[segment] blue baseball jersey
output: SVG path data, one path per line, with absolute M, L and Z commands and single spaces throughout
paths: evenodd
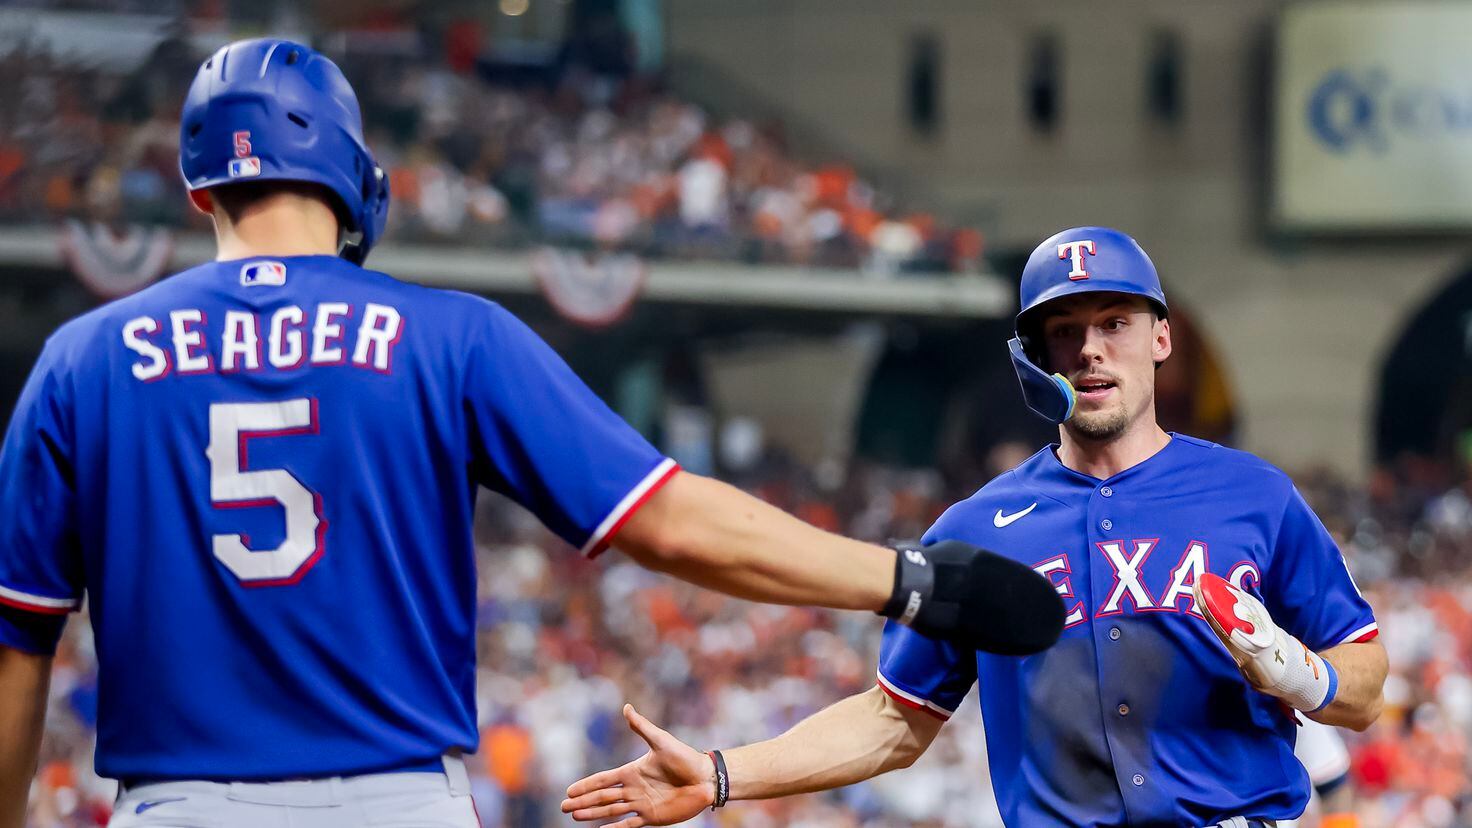
M 66 613 L 88 599 L 99 665 L 97 771 L 118 778 L 252 780 L 349 774 L 404 767 L 478 744 L 475 705 L 476 580 L 472 522 L 478 484 L 500 491 L 524 505 L 569 543 L 592 555 L 676 468 L 592 394 L 546 344 L 502 307 L 478 297 L 406 284 L 330 256 L 210 262 L 73 320 L 51 336 L 17 404 L 0 456 L 0 489 L 8 493 L 0 523 L 0 602 L 32 613 Z
M 1293 753 L 1295 726 L 1276 699 L 1250 688 L 1194 603 L 1191 587 L 1202 572 L 1216 573 L 1261 598 L 1277 623 L 1315 650 L 1376 636 L 1374 614 L 1355 586 L 1336 545 L 1285 474 L 1254 456 L 1182 435 L 1176 435 L 1153 457 L 1104 481 L 1065 468 L 1050 446 L 948 510 L 926 534 L 925 543 L 954 539 L 970 542 L 1027 564 L 1052 581 L 1064 601 L 1067 624 L 1057 645 L 1035 656 L 1013 657 L 962 651 L 890 623 L 886 628 L 879 665 L 879 684 L 898 700 L 946 719 L 977 682 L 985 727 L 991 777 L 1002 816 L 1008 826 L 1201 826 L 1234 816 L 1281 819 L 1299 816 L 1309 799 L 1309 781 Z

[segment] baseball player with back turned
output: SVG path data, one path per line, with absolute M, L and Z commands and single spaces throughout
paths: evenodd
M 477 297 L 409 285 L 359 266 L 385 227 L 387 180 L 364 144 L 357 98 L 335 64 L 306 46 L 279 39 L 227 45 L 202 65 L 183 105 L 180 165 L 193 202 L 215 218 L 218 258 L 69 322 L 50 337 L 16 406 L 0 460 L 0 758 L 0 828 L 20 826 L 37 757 L 50 663 L 65 615 L 88 597 L 99 668 L 97 770 L 123 783 L 111 826 L 477 826 L 460 754 L 476 749 L 474 500 L 478 483 L 506 493 L 583 553 L 594 556 L 613 542 L 644 566 L 746 599 L 877 611 L 931 634 L 997 652 L 1035 652 L 1057 640 L 1064 608 L 1047 581 L 1023 565 L 961 542 L 905 554 L 824 533 L 726 485 L 680 471 L 602 404 L 540 339 L 501 307 Z
M 1029 407 L 1060 425 L 1059 440 L 946 511 L 921 541 L 926 545 L 961 540 L 997 550 L 1049 577 L 1065 604 L 1067 626 L 1057 646 L 1028 658 L 979 653 L 890 624 L 885 629 L 877 687 L 821 711 L 775 739 L 722 752 L 698 753 L 626 707 L 625 715 L 652 750 L 630 764 L 573 784 L 562 808 L 580 820 L 602 820 L 623 828 L 676 823 L 730 799 L 774 797 L 849 784 L 915 761 L 974 684 L 979 686 L 991 777 L 1001 814 L 1008 826 L 1265 826 L 1300 815 L 1309 797 L 1309 780 L 1293 753 L 1296 716 L 1363 730 L 1379 715 L 1387 663 L 1371 609 L 1360 595 L 1335 544 L 1285 474 L 1252 455 L 1159 429 L 1154 412 L 1154 369 L 1172 353 L 1168 309 L 1154 266 L 1133 239 L 1111 228 L 1081 227 L 1058 234 L 1036 248 L 1024 268 L 1016 337 L 1009 344 Z

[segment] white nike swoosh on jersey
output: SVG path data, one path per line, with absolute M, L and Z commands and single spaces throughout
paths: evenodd
M 994 525 L 999 528 L 1003 528 L 1029 514 L 1036 506 L 1038 502 L 1034 502 L 1026 508 L 1010 515 L 1004 515 L 1000 508 L 996 513 L 994 520 Z

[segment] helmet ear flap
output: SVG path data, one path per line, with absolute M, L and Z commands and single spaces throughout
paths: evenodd
M 361 206 L 359 214 L 355 216 L 356 229 L 350 231 L 345 223 L 341 232 L 339 256 L 356 264 L 362 264 L 369 250 L 381 237 L 385 226 L 388 201 L 390 196 L 388 176 L 381 166 L 365 152 L 364 167 L 360 184 Z
M 350 231 L 343 229 L 340 234 L 338 255 L 350 262 L 361 265 L 365 259 L 367 252 L 362 231 Z
M 364 184 L 365 224 L 371 221 L 378 212 L 386 207 L 389 191 L 388 175 L 383 168 L 370 158 L 370 167 L 365 176 Z
M 1066 377 L 1058 373 L 1050 374 L 1028 355 L 1020 336 L 1009 340 L 1008 345 L 1014 368 L 1019 381 L 1025 402 L 1031 410 L 1052 422 L 1061 423 L 1071 417 L 1076 401 L 1075 390 Z
M 1015 321 L 1014 336 L 1018 342 L 1026 359 L 1046 373 L 1050 370 L 1043 332 L 1043 320 L 1040 314 L 1024 312 Z

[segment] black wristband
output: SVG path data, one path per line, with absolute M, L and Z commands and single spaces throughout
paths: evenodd
M 707 751 L 713 762 L 715 770 L 715 793 L 712 810 L 722 807 L 727 803 L 730 790 L 729 775 L 722 755 L 719 750 Z
M 923 551 L 917 547 L 905 545 L 896 545 L 896 568 L 893 592 L 881 614 L 908 626 L 919 613 L 922 608 L 931 598 L 935 588 L 935 572 Z

